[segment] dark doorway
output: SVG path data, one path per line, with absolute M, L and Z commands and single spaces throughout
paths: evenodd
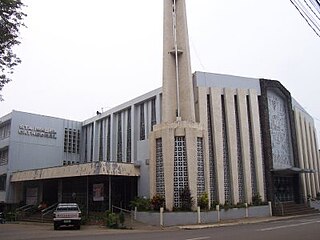
M 43 196 L 42 198 L 43 202 L 47 203 L 48 205 L 49 206 L 53 204 L 58 202 L 58 181 L 56 180 L 47 180 L 43 182 Z
M 282 202 L 290 202 L 295 201 L 294 181 L 294 177 L 292 176 L 275 176 L 274 179 L 274 193 L 278 200 Z

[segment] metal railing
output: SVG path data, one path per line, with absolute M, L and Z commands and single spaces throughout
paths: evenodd
M 20 217 L 25 217 L 26 214 L 34 210 L 35 206 L 36 205 L 28 204 L 26 205 L 25 205 L 16 209 L 15 212 L 15 217 L 14 215 L 15 221 L 16 221 L 20 219 Z
M 114 210 L 114 209 L 119 210 L 121 212 L 123 212 L 129 215 L 130 219 L 131 228 L 133 226 L 134 214 L 134 212 L 120 207 L 118 207 L 114 205 L 112 205 L 111 207 L 111 211 L 113 214 Z
M 114 205 L 112 205 L 111 213 L 112 211 L 113 213 L 113 209 L 121 210 L 120 211 L 120 212 L 131 213 L 131 211 L 126 209 L 124 209 L 120 207 L 118 207 Z
M 30 204 L 26 204 L 28 205 L 25 205 L 16 209 L 16 212 L 25 211 L 26 211 L 34 207 L 34 205 Z
M 43 222 L 44 217 L 49 214 L 53 213 L 53 212 L 58 204 L 59 203 L 55 203 L 50 206 L 42 210 L 41 211 L 41 221 Z

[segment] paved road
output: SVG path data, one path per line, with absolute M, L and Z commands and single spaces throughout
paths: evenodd
M 96 226 L 84 226 L 80 231 L 67 229 L 67 230 L 54 231 L 52 225 L 11 224 L 0 224 L 0 239 L 4 240 L 8 239 L 12 240 L 17 239 L 62 239 L 79 240 L 90 239 L 99 240 L 101 239 L 124 240 L 208 240 L 279 240 L 287 239 L 294 240 L 309 240 L 320 239 L 320 215 L 314 215 L 305 217 L 261 223 L 219 227 L 196 230 L 181 230 L 176 228 L 172 228 L 163 230 L 111 230 Z

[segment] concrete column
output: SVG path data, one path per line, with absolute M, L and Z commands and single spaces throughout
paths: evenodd
M 311 144 L 312 156 L 313 168 L 315 171 L 315 173 L 313 173 L 315 180 L 315 189 L 316 195 L 319 191 L 320 193 L 319 178 L 318 172 L 319 168 L 317 158 L 317 148 L 315 140 L 315 130 L 314 126 L 310 123 L 310 132 Z
M 301 127 L 300 125 L 301 131 L 301 135 L 303 150 L 303 155 L 304 167 L 307 169 L 309 169 L 309 164 L 307 150 L 306 130 L 305 125 L 305 120 L 301 114 L 300 115 L 300 119 Z M 311 194 L 311 187 L 310 174 L 307 173 L 305 174 L 306 178 L 306 196 L 304 196 L 306 200 L 307 195 Z
M 212 116 L 211 116 L 213 124 L 212 131 L 212 135 L 214 144 L 214 148 L 213 152 L 215 161 L 215 167 L 217 182 L 217 187 L 216 185 L 217 192 L 217 196 L 219 203 L 225 203 L 224 186 L 224 174 L 223 151 L 223 140 L 222 119 L 222 115 L 221 96 L 222 90 L 217 88 L 210 88 L 210 95 L 212 106 Z
M 245 201 L 250 203 L 252 200 L 252 188 L 251 175 L 251 171 L 250 146 L 249 123 L 248 117 L 247 106 L 247 99 L 246 101 L 247 90 L 239 89 L 237 90 L 238 100 L 238 111 L 239 115 L 240 135 L 241 147 L 241 151 L 243 166 L 244 183 L 245 195 Z
M 238 170 L 238 164 L 237 137 L 236 120 L 235 111 L 234 90 L 230 89 L 225 89 L 225 109 L 226 117 L 227 141 L 228 145 L 229 157 L 230 176 L 231 184 L 230 182 L 231 188 L 231 195 L 232 203 L 235 204 L 239 202 L 239 193 Z
M 249 98 L 251 125 L 252 126 L 253 148 L 255 164 L 256 173 L 257 185 L 257 190 L 260 195 L 261 195 L 262 201 L 265 201 L 266 195 L 265 197 L 264 190 L 264 177 L 263 170 L 264 172 L 263 165 L 262 151 L 261 134 L 260 121 L 259 108 L 258 97 L 257 93 L 255 89 L 249 89 Z
M 303 169 L 305 168 L 304 163 L 303 144 L 302 141 L 302 134 L 300 118 L 300 112 L 296 107 L 294 110 L 294 114 L 296 130 L 297 141 L 298 151 L 299 166 L 302 170 Z M 301 185 L 302 187 L 301 191 L 303 195 L 303 196 L 307 196 L 306 178 L 305 174 L 300 174 Z
M 175 144 L 174 129 L 172 128 L 167 128 L 162 130 L 163 142 L 162 140 L 163 152 L 164 176 L 165 186 L 165 194 L 166 206 L 170 211 L 171 209 L 172 211 L 174 198 L 173 199 L 174 189 L 173 183 L 174 175 L 174 148 Z
M 150 147 L 149 145 L 150 156 L 149 173 L 150 185 L 149 183 L 150 189 L 150 200 L 156 193 L 156 140 L 158 136 L 156 136 L 155 132 L 151 132 L 149 140 Z
M 156 96 L 156 103 L 155 101 L 156 109 L 156 122 L 158 125 L 161 121 L 161 96 L 163 95 L 159 94 L 157 95 Z
M 307 150 L 309 162 L 309 166 L 311 170 L 314 170 L 314 165 L 312 153 L 312 148 L 311 143 L 312 145 L 311 138 L 310 128 L 310 124 L 307 120 L 306 123 L 306 130 L 307 146 Z M 315 177 L 315 174 L 313 173 L 310 174 L 311 186 L 311 195 L 312 197 L 316 197 Z

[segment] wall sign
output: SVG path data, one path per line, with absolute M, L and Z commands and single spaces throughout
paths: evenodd
M 57 133 L 55 130 L 48 128 L 35 127 L 31 127 L 27 125 L 21 124 L 20 126 L 19 124 L 18 134 L 23 135 L 39 137 L 47 138 L 56 139 L 56 135 Z
M 93 184 L 93 201 L 104 201 L 104 185 L 103 183 L 101 184 Z

